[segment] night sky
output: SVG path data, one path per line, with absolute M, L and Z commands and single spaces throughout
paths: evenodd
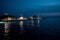
M 23 34 L 27 34 L 24 36 L 29 39 L 28 40 L 32 39 L 30 37 L 32 37 L 33 39 L 36 39 L 37 38 L 37 39 L 44 39 L 44 40 L 47 39 L 48 40 L 49 39 L 49 40 L 53 40 L 54 39 L 54 40 L 57 39 L 57 40 L 60 39 L 60 0 L 0 0 L 0 15 L 3 15 L 4 13 L 8 13 L 10 15 L 16 16 L 17 18 L 20 17 L 21 13 L 24 17 L 29 17 L 33 15 L 36 15 L 36 16 L 42 16 L 44 18 L 44 17 L 51 17 L 51 18 L 47 18 L 47 19 L 43 20 L 40 21 L 40 24 L 39 24 L 40 26 L 38 27 L 37 21 L 34 21 L 34 29 L 36 29 L 34 30 L 34 33 L 32 29 L 32 27 L 30 22 L 30 20 L 29 23 L 27 24 L 24 22 L 25 24 L 24 24 L 24 29 L 25 29 L 24 32 L 26 31 L 26 33 Z M 12 35 L 16 33 L 14 33 L 16 31 L 17 35 L 20 35 L 18 33 L 20 29 L 19 29 L 21 27 L 19 25 L 17 22 L 15 23 L 14 24 L 12 23 L 11 29 L 13 29 L 11 30 L 12 32 L 11 33 Z M 55 17 L 54 19 L 53 17 Z M 15 37 L 16 38 L 17 36 Z M 58 17 L 56 18 L 56 17 Z M 35 34 L 37 34 L 35 35 Z M 13 36 L 12 37 L 13 38 Z M 19 37 L 20 38 L 20 36 Z M 35 25 L 36 24 L 36 25 Z M 28 25 L 28 26 L 27 25 Z M 13 33 L 13 34 L 12 34 Z M 37 36 L 36 36 L 37 35 Z M 26 36 L 27 36 L 27 37 Z M 34 37 L 34 38 L 33 37 Z M 41 37 L 41 38 L 40 38 Z M 24 40 L 25 40 L 25 39 Z
M 0 0 L 0 15 L 6 12 L 10 14 L 15 16 L 19 16 L 21 14 L 25 15 L 26 17 L 26 15 L 31 16 L 32 15 L 36 15 L 49 16 L 60 16 L 60 0 Z

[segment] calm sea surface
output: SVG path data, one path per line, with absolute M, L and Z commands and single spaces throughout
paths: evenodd
M 60 18 L 47 18 L 49 19 L 41 20 L 40 21 L 39 25 L 36 20 L 34 23 L 34 24 L 29 22 L 25 22 L 23 26 L 24 27 L 22 31 L 21 32 L 20 27 L 17 22 L 11 25 L 10 30 L 9 36 L 10 40 L 60 40 Z M 2 28 L 4 26 L 0 26 L 0 31 L 1 35 L 0 33 L 0 39 L 3 40 L 4 36 L 3 38 L 2 32 L 1 34 Z

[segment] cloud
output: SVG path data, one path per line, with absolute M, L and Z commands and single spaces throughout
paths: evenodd
M 39 15 L 48 16 L 60 16 L 60 13 L 42 13 Z

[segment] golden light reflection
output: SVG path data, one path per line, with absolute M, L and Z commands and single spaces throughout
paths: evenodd
M 9 28 L 10 24 L 6 22 L 5 21 L 4 27 L 5 25 L 4 30 L 5 33 L 9 33 Z
M 23 32 L 23 24 L 24 22 L 23 21 L 19 21 L 20 29 L 20 34 L 24 33 Z

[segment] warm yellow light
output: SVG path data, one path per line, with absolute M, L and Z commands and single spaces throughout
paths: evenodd
M 9 16 L 8 19 L 8 20 L 12 20 Z
M 21 19 L 25 19 L 22 17 L 18 18 Z

